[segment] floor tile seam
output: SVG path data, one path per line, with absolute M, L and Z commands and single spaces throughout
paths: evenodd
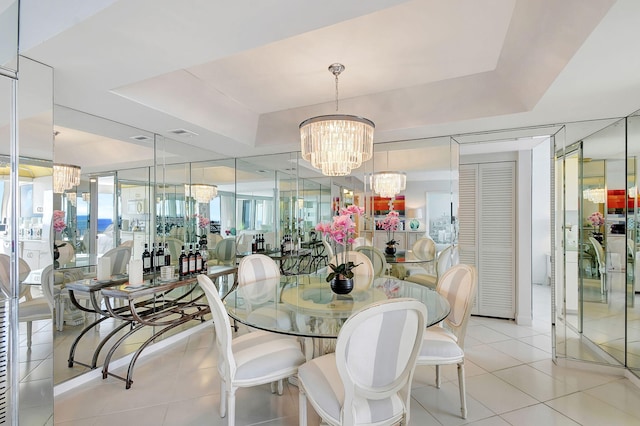
M 139 406 L 123 410 L 107 412 L 108 413 L 102 413 L 92 418 L 98 419 L 117 414 L 122 414 L 132 412 L 143 409 L 158 407 L 164 409 L 164 411 L 161 424 L 163 425 L 166 419 L 168 408 L 166 403 L 161 404 L 151 405 Z
M 531 394 L 525 390 L 513 384 L 508 382 L 492 372 L 488 373 L 505 384 L 506 385 L 518 390 L 519 391 L 535 400 L 538 403 L 542 403 L 545 401 L 542 401 L 537 397 Z M 506 368 L 501 370 L 495 370 L 498 371 L 502 371 L 507 370 L 510 368 Z M 495 413 L 498 414 L 503 414 L 501 413 Z M 514 367 L 509 367 L 512 368 Z M 531 404 L 534 405 L 536 404 Z
M 632 417 L 638 419 L 638 424 L 640 424 L 640 417 L 635 413 L 631 413 L 620 408 L 592 394 L 585 392 L 585 390 L 580 390 L 566 395 L 551 399 L 545 402 L 545 405 L 548 405 L 549 402 L 563 398 L 574 396 L 577 394 L 583 394 L 587 396 L 595 399 L 604 404 L 608 406 L 612 409 L 619 412 Z M 565 414 L 561 413 L 567 417 Z
M 444 423 L 440 422 L 435 415 L 432 414 L 427 407 L 420 403 L 419 399 L 418 401 L 412 394 L 410 404 L 417 404 L 434 419 L 435 419 L 438 424 L 439 425 L 444 426 Z M 411 405 L 409 408 L 411 409 Z
M 505 355 L 522 363 L 523 364 L 542 361 L 546 359 L 551 359 L 551 355 L 547 358 L 538 359 L 534 360 L 528 360 L 530 359 L 525 360 L 518 358 L 514 355 L 509 353 L 502 350 L 497 347 L 493 346 L 496 343 L 487 345 L 491 347 L 491 348 Z M 534 347 L 530 345 L 533 349 L 538 349 Z M 495 342 L 498 343 L 503 343 L 501 342 Z
M 610 403 L 606 400 L 602 398 L 597 394 L 590 393 L 588 391 L 604 385 L 614 383 L 612 382 L 607 382 L 607 383 L 596 386 L 586 389 L 581 390 L 580 392 L 584 393 L 584 394 L 594 398 L 605 404 L 612 407 L 617 410 L 629 415 L 638 419 L 638 423 L 640 424 L 640 415 L 637 413 L 632 413 L 628 411 L 622 409 Z M 621 378 L 618 380 L 626 380 L 625 378 Z

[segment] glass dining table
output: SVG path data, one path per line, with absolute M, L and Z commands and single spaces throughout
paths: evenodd
M 223 300 L 230 317 L 248 327 L 278 333 L 323 340 L 337 338 L 340 328 L 353 313 L 375 302 L 396 298 L 414 298 L 424 303 L 427 308 L 427 327 L 443 320 L 451 310 L 447 299 L 428 287 L 391 277 L 375 278 L 367 290 L 357 290 L 358 284 L 356 280 L 354 291 L 347 295 L 338 295 L 333 293 L 324 276 L 313 275 L 284 276 L 279 279 L 262 281 L 238 287 L 229 293 Z

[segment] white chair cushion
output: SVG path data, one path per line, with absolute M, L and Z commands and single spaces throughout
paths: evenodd
M 233 340 L 232 349 L 237 368 L 234 382 L 241 386 L 244 381 L 250 383 L 257 377 L 273 375 L 279 376 L 284 371 L 293 369 L 293 375 L 298 365 L 302 364 L 305 360 L 297 340 L 293 337 L 262 331 L 259 331 L 243 335 Z
M 439 325 L 435 325 L 428 328 L 427 329 L 425 333 L 425 337 L 432 337 L 436 338 L 433 333 L 446 336 L 456 342 L 458 341 L 458 337 L 451 331 L 438 324 Z
M 38 297 L 31 300 L 26 301 L 19 304 L 19 315 L 20 321 L 28 321 L 32 316 L 36 320 L 42 319 L 42 317 L 47 315 L 48 312 L 50 315 L 50 308 L 48 303 L 46 299 L 42 297 Z
M 414 275 L 408 276 L 404 279 L 407 281 L 423 285 L 431 288 L 435 288 L 437 284 L 437 277 L 432 275 L 420 274 L 416 274 Z
M 427 363 L 432 361 L 436 364 L 440 364 L 457 363 L 464 359 L 464 352 L 453 339 L 443 333 L 435 332 L 431 332 L 427 330 L 423 339 L 423 344 L 417 362 L 418 364 Z
M 328 417 L 332 422 L 339 423 L 341 408 L 344 402 L 344 389 L 336 365 L 335 354 L 329 354 L 309 361 L 298 368 L 298 377 L 310 399 L 316 403 L 323 415 Z M 359 399 L 355 401 L 355 418 L 358 424 L 377 423 L 401 414 L 403 410 L 403 405 L 398 395 L 380 400 L 371 400 Z

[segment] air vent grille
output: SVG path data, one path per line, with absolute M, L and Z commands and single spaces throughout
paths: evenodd
M 133 136 L 129 138 L 139 141 L 143 141 L 150 140 L 151 138 L 145 135 L 136 135 L 138 136 Z

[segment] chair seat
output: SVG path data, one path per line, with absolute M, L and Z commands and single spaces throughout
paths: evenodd
M 421 274 L 411 275 L 406 277 L 405 280 L 411 282 L 415 283 L 432 288 L 435 288 L 437 284 L 437 277 L 433 275 Z
M 435 334 L 439 335 L 443 335 L 446 336 L 451 339 L 455 342 L 457 343 L 458 341 L 458 337 L 451 331 L 445 328 L 438 324 L 427 328 L 426 332 L 426 336 L 435 337 L 436 339 Z
M 270 328 L 276 328 L 284 331 L 292 329 L 292 321 L 289 312 L 285 311 L 284 304 L 279 304 L 278 308 L 266 307 L 257 308 L 248 315 L 247 320 L 250 323 Z
M 19 303 L 19 315 L 20 321 L 29 321 L 31 317 L 34 320 L 38 320 L 50 313 L 50 308 L 46 298 L 40 297 Z
M 240 336 L 232 341 L 232 350 L 236 363 L 236 374 L 233 381 L 237 386 L 250 386 L 256 378 L 260 378 L 260 383 L 264 383 L 264 378 L 271 376 L 277 379 L 291 375 L 295 375 L 298 365 L 302 364 L 305 360 L 297 340 L 293 337 L 262 331 L 257 331 Z
M 423 344 L 418 358 L 417 365 L 429 364 L 431 360 L 436 364 L 454 364 L 464 360 L 464 352 L 452 338 L 441 332 L 431 332 L 428 328 L 423 339 Z
M 302 383 L 310 401 L 314 401 L 319 415 L 335 424 L 340 424 L 340 413 L 344 400 L 344 387 L 337 368 L 335 354 L 329 354 L 309 361 L 298 369 L 298 379 Z M 396 417 L 402 416 L 403 410 L 403 404 L 397 394 L 389 398 L 378 400 L 370 400 L 360 399 L 355 401 L 355 417 L 357 424 L 367 424 L 381 422 Z

